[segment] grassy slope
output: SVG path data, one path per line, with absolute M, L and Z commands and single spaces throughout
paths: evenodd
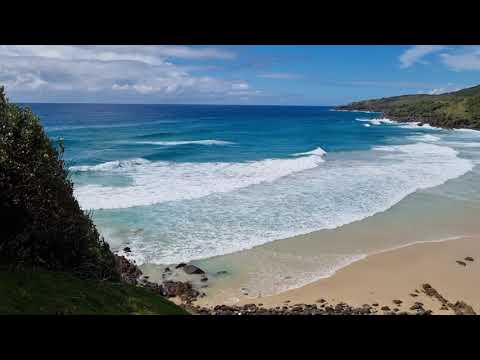
M 409 95 L 369 100 L 356 102 L 343 106 L 336 107 L 339 109 L 352 110 L 363 110 L 383 112 L 386 115 L 396 120 L 411 121 L 424 121 L 436 126 L 451 128 L 457 127 L 480 128 L 480 86 L 473 87 L 454 92 L 438 95 Z
M 189 314 L 181 308 L 157 294 L 146 289 L 121 283 L 107 282 L 101 282 L 90 280 L 81 280 L 67 273 L 43 271 L 43 270 L 15 272 L 1 270 L 0 275 L 0 314 L 90 314 L 94 315 L 103 314 L 145 314 L 176 315 Z

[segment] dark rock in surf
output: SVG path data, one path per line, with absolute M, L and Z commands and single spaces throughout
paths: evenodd
M 193 274 L 205 274 L 205 271 L 204 271 L 198 267 L 194 265 L 189 264 L 184 266 L 183 269 L 185 272 L 186 273 L 190 275 Z

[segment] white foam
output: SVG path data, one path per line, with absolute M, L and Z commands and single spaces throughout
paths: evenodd
M 442 130 L 442 128 L 432 126 L 424 122 L 422 126 L 418 125 L 421 123 L 419 122 L 396 122 L 396 125 L 397 123 L 399 127 L 407 129 L 415 129 L 415 130 L 419 129 L 438 130 Z
M 374 118 L 370 119 L 362 118 L 356 118 L 357 121 L 365 122 L 369 122 L 369 123 L 374 125 L 391 124 L 395 124 L 397 123 L 387 118 Z
M 230 253 L 260 245 L 271 241 L 324 229 L 332 229 L 345 224 L 360 220 L 386 210 L 413 192 L 442 184 L 446 181 L 464 174 L 473 168 L 472 161 L 458 157 L 455 149 L 428 143 L 377 147 L 378 152 L 366 152 L 367 158 L 360 156 L 358 160 L 341 158 L 325 162 L 323 166 L 311 162 L 321 156 L 303 156 L 292 160 L 300 168 L 295 161 L 307 161 L 310 165 L 296 172 L 292 172 L 291 163 L 286 160 L 268 160 L 269 163 L 258 162 L 254 164 L 256 175 L 265 178 L 268 173 L 276 171 L 275 180 L 238 188 L 228 192 L 215 192 L 200 199 L 161 203 L 149 208 L 128 209 L 129 218 L 146 223 L 152 230 L 140 238 L 129 238 L 129 245 L 137 256 L 137 262 L 165 264 L 198 259 Z M 208 177 L 202 186 L 209 187 L 208 183 L 222 181 L 228 184 L 227 175 L 237 176 L 244 173 L 250 165 L 231 164 L 237 171 L 228 173 L 219 167 L 217 176 L 207 176 L 215 168 L 210 168 L 198 182 Z M 289 176 L 279 177 L 278 166 L 289 168 Z M 183 177 L 175 170 L 175 182 Z M 96 189 L 97 200 L 105 196 Z M 142 197 L 143 190 L 133 193 L 138 197 Z
M 480 130 L 471 129 L 465 128 L 461 128 L 457 129 L 454 129 L 454 131 L 462 132 L 466 132 L 477 135 L 480 135 Z
M 101 129 L 116 128 L 135 127 L 147 125 L 164 124 L 177 122 L 173 120 L 156 120 L 158 121 L 139 122 L 127 123 L 105 124 L 95 124 L 73 125 L 45 125 L 45 129 L 48 131 L 65 131 L 85 129 Z
M 408 137 L 411 139 L 411 140 L 425 142 L 436 142 L 440 140 L 441 139 L 440 137 L 429 134 L 424 134 L 422 135 L 417 135 Z
M 140 158 L 135 159 L 125 160 L 119 160 L 107 162 L 96 165 L 86 165 L 72 166 L 68 169 L 73 172 L 98 172 L 103 171 L 101 172 L 112 171 L 122 169 L 130 169 L 135 166 L 150 164 L 150 161 Z
M 320 147 L 317 148 L 311 151 L 299 153 L 293 154 L 295 156 L 315 155 L 318 156 L 323 157 L 326 153 L 327 152 Z
M 378 113 L 382 113 L 380 112 L 369 111 L 363 110 L 350 110 L 334 109 L 330 109 L 330 111 L 344 112 L 348 112 L 365 113 L 373 113 L 371 114 Z
M 368 127 L 372 126 L 369 124 L 363 124 L 363 126 Z
M 189 144 L 208 145 L 227 145 L 234 144 L 233 142 L 218 140 L 194 140 L 190 141 L 145 141 L 135 142 L 135 144 L 148 144 L 153 145 L 170 146 L 185 145 Z
M 388 118 L 356 118 L 355 120 L 363 122 L 367 122 L 373 125 L 381 125 L 385 124 L 390 125 L 396 125 L 399 127 L 409 129 L 419 129 L 424 128 L 422 129 L 437 130 L 443 130 L 440 128 L 434 127 L 424 122 L 422 126 L 419 126 L 420 122 L 401 122 L 392 120 Z M 457 129 L 460 130 L 471 130 L 469 129 Z
M 120 161 L 114 161 L 92 166 L 76 166 L 69 168 L 73 171 L 109 172 L 113 175 L 127 176 L 133 180 L 133 185 L 124 187 L 103 186 L 91 184 L 75 187 L 75 195 L 84 209 L 111 209 L 150 205 L 170 201 L 199 198 L 215 193 L 222 193 L 231 191 L 264 182 L 272 182 L 282 177 L 301 171 L 314 168 L 324 161 L 321 157 L 325 152 L 318 147 L 311 155 L 290 159 L 269 159 L 251 162 L 233 163 L 190 163 L 152 162 L 142 159 L 136 159 Z

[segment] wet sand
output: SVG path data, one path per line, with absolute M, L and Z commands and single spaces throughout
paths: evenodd
M 406 311 L 416 302 L 422 302 L 426 309 L 431 309 L 434 314 L 452 314 L 452 310 L 440 310 L 441 303 L 422 292 L 422 284 L 428 283 L 449 301 L 454 303 L 458 300 L 464 301 L 473 307 L 476 312 L 480 314 L 480 290 L 477 285 L 480 274 L 480 237 L 468 237 L 460 239 L 437 242 L 432 242 L 415 244 L 369 256 L 337 271 L 333 276 L 320 280 L 297 289 L 290 290 L 276 295 L 253 299 L 244 297 L 240 299 L 239 305 L 247 303 L 261 303 L 266 307 L 284 306 L 287 300 L 292 304 L 299 303 L 312 304 L 323 298 L 329 303 L 345 302 L 350 305 L 359 306 L 366 304 L 379 303 L 380 307 L 384 305 Z M 393 300 L 402 300 L 402 305 L 394 305 Z M 475 261 L 466 261 L 465 257 L 472 257 Z M 458 264 L 456 260 L 465 262 L 466 266 Z M 415 298 L 409 294 L 419 294 Z

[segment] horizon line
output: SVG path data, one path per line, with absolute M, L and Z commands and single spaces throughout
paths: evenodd
M 30 101 L 11 101 L 12 103 L 17 104 L 53 104 L 76 105 L 82 104 L 85 105 L 163 105 L 161 106 L 168 105 L 193 106 L 246 106 L 244 107 L 253 106 L 261 106 L 284 107 L 334 107 L 339 105 L 304 105 L 282 104 L 212 104 L 190 103 L 127 103 L 93 102 L 52 102 Z

